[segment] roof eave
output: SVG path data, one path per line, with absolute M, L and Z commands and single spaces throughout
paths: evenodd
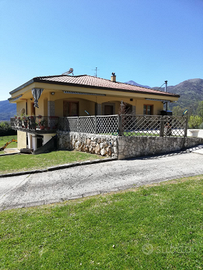
M 35 78 L 32 79 L 20 86 L 16 88 L 10 92 L 8 93 L 11 95 L 22 89 L 27 86 L 35 82 Z

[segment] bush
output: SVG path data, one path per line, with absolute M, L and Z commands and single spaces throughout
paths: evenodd
M 202 122 L 199 127 L 199 129 L 203 129 L 203 122 Z
M 17 131 L 12 129 L 10 123 L 6 121 L 4 122 L 0 122 L 0 136 L 16 135 L 17 133 Z
M 195 128 L 193 129 L 197 128 L 197 130 L 202 122 L 202 120 L 200 116 L 196 115 L 191 115 L 189 119 L 189 120 L 188 124 L 189 128 Z

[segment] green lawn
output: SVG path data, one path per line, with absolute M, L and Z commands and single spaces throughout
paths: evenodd
M 0 148 L 4 146 L 5 144 L 13 139 L 17 140 L 17 135 L 12 135 L 10 136 L 1 136 L 0 139 Z M 7 147 L 8 148 L 17 148 L 17 143 L 15 142 L 10 143 Z
M 45 206 L 11 210 L 0 212 L 0 269 L 91 269 L 161 269 L 203 269 L 203 176 L 171 181 L 157 185 L 133 189 L 129 191 L 83 199 Z
M 83 152 L 71 151 L 54 151 L 52 152 L 38 155 L 26 154 L 9 155 L 0 157 L 0 174 L 2 174 L 14 172 L 32 170 L 39 169 L 43 169 L 49 167 L 56 166 L 54 165 L 64 164 L 89 160 L 102 159 L 104 159 L 104 157 L 96 155 Z

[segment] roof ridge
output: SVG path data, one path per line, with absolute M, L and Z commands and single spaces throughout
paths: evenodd
M 76 77 L 89 76 L 87 74 L 77 75 L 67 75 L 61 74 L 59 75 L 55 75 L 41 76 L 34 77 L 33 79 L 47 78 L 60 77 L 66 77 L 64 76 L 72 77 Z

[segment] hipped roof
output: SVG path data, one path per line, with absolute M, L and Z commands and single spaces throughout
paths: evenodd
M 174 94 L 157 90 L 149 88 L 146 88 L 125 83 L 117 82 L 113 82 L 113 81 L 101 78 L 88 75 L 80 75 L 76 76 L 66 75 L 57 75 L 53 76 L 50 76 L 36 77 L 22 85 L 10 92 L 10 95 L 29 85 L 35 82 L 46 83 L 55 84 L 75 86 L 78 86 L 90 88 L 96 88 L 100 89 L 120 91 L 127 92 L 142 93 L 174 97 L 181 97 L 178 95 Z

